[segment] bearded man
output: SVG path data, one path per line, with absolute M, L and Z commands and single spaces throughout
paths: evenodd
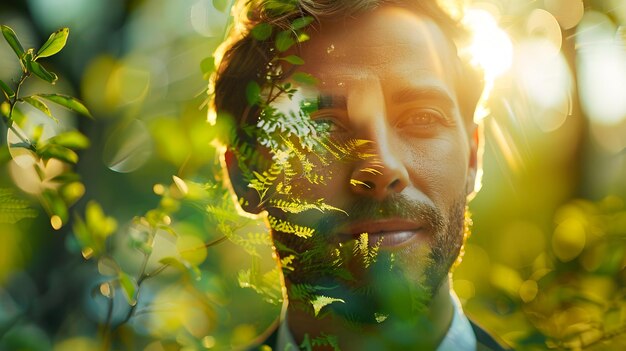
M 266 215 L 278 262 L 282 267 L 286 301 L 280 321 L 256 346 L 280 350 L 314 349 L 371 350 L 498 350 L 505 349 L 464 315 L 451 287 L 449 273 L 459 256 L 468 234 L 467 201 L 473 195 L 480 168 L 480 132 L 473 118 L 483 87 L 481 74 L 458 55 L 457 45 L 466 34 L 434 1 L 401 1 L 369 0 L 321 1 L 253 0 L 239 5 L 240 18 L 224 48 L 214 82 L 214 108 L 218 121 L 235 126 L 224 151 L 224 164 L 238 202 L 246 213 Z

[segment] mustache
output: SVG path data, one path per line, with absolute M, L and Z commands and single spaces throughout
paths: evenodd
M 391 218 L 397 218 L 430 224 L 431 229 L 437 232 L 443 229 L 445 225 L 444 218 L 441 212 L 431 204 L 421 201 L 410 200 L 405 196 L 401 194 L 393 194 L 381 201 L 370 198 L 361 198 L 341 209 L 347 213 L 336 211 L 331 211 L 326 213 L 318 222 L 316 228 L 320 235 L 329 235 L 335 232 L 341 226 L 354 224 L 366 220 L 381 220 Z

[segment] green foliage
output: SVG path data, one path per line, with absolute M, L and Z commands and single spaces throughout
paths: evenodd
M 291 64 L 296 65 L 302 65 L 305 63 L 303 59 L 298 56 L 294 55 L 290 55 L 285 57 L 280 58 L 280 60 L 283 60 Z
M 262 41 L 267 39 L 271 36 L 273 29 L 273 27 L 268 23 L 261 23 L 257 25 L 251 30 L 251 35 L 257 40 Z
M 276 217 L 268 216 L 268 221 L 270 225 L 274 230 L 289 234 L 293 234 L 299 237 L 304 238 L 309 238 L 313 236 L 315 229 L 300 225 L 295 224 L 291 222 L 275 218 Z
M 293 36 L 293 34 L 291 30 L 283 30 L 285 31 L 281 31 L 276 35 L 275 46 L 278 51 L 281 52 L 287 51 L 289 49 L 296 43 L 296 39 Z
M 304 17 L 299 17 L 294 20 L 291 24 L 292 29 L 297 30 L 303 29 L 304 28 L 311 24 L 314 20 L 315 19 L 311 16 L 302 16 Z
M 341 351 L 338 344 L 338 340 L 337 336 L 333 335 L 329 335 L 321 332 L 321 335 L 316 337 L 312 339 L 310 338 L 309 334 L 305 334 L 304 340 L 299 347 L 303 350 L 310 351 L 314 350 L 314 347 L 322 346 L 331 347 L 335 351 Z
M 87 117 L 91 117 L 91 115 L 87 108 L 78 100 L 70 96 L 59 94 L 38 94 L 39 97 L 46 99 L 57 104 Z
M 62 50 L 66 43 L 69 33 L 69 28 L 62 28 L 57 31 L 51 34 L 48 39 L 40 48 L 37 53 L 36 58 L 47 57 L 51 56 L 57 53 Z
M 273 304 L 278 304 L 282 302 L 282 288 L 276 284 L 279 278 L 280 273 L 278 267 L 276 267 L 266 272 L 261 272 L 259 264 L 259 258 L 253 256 L 251 268 L 247 270 L 243 270 L 239 272 L 238 277 L 239 285 L 244 288 L 250 288 L 254 290 L 262 296 L 266 302 Z
M 292 198 L 287 200 L 283 199 L 271 199 L 269 203 L 272 207 L 280 209 L 285 212 L 290 213 L 300 213 L 306 211 L 312 210 L 316 210 L 320 212 L 333 211 L 338 211 L 342 212 L 347 215 L 347 213 L 339 208 L 327 204 L 323 198 L 319 199 L 313 203 L 297 198 Z
M 92 201 L 87 204 L 84 219 L 76 215 L 73 227 L 73 232 L 80 244 L 82 253 L 85 258 L 89 259 L 93 257 L 98 258 L 105 253 L 107 238 L 117 230 L 117 223 L 115 219 L 105 215 L 100 205 L 96 201 Z
M 120 271 L 118 276 L 119 282 L 125 297 L 128 304 L 132 306 L 137 303 L 136 297 L 137 299 L 138 286 L 137 281 L 122 271 Z
M 16 34 L 13 29 L 5 25 L 1 25 L 2 34 L 7 42 L 13 50 L 17 56 L 20 60 L 24 54 L 24 50 Z
M 324 307 L 333 303 L 345 303 L 344 299 L 334 298 L 322 295 L 317 295 L 319 296 L 315 296 L 315 298 L 311 299 L 311 303 L 313 307 L 315 316 L 318 316 L 320 312 Z
M 26 149 L 32 151 L 35 159 L 32 166 L 38 175 L 41 182 L 45 182 L 46 175 L 43 170 L 45 166 L 52 159 L 71 164 L 77 163 L 79 158 L 76 150 L 84 149 L 90 145 L 86 137 L 77 131 L 69 131 L 58 135 L 47 140 L 40 140 L 43 132 L 42 127 L 37 127 L 29 138 L 22 131 L 14 126 L 22 126 L 29 120 L 29 116 L 19 108 L 18 103 L 25 103 L 30 105 L 58 123 L 51 110 L 44 100 L 49 101 L 86 116 L 90 116 L 88 109 L 74 97 L 62 94 L 50 93 L 21 96 L 20 91 L 26 80 L 33 75 L 49 83 L 54 84 L 58 78 L 56 74 L 47 70 L 44 66 L 37 62 L 38 59 L 53 56 L 62 50 L 66 43 L 69 33 L 69 28 L 63 28 L 51 34 L 47 41 L 37 50 L 33 48 L 24 49 L 16 34 L 10 27 L 2 25 L 1 29 L 5 39 L 17 56 L 22 68 L 22 74 L 16 84 L 14 89 L 4 82 L 0 82 L 0 87 L 3 92 L 4 100 L 1 104 L 0 111 L 3 116 L 3 121 L 13 134 L 19 139 L 21 143 L 14 143 L 9 147 Z M 41 202 L 50 217 L 51 224 L 54 229 L 60 229 L 66 222 L 68 218 L 68 207 L 82 196 L 83 188 L 71 170 L 67 169 L 61 175 L 57 175 L 54 180 L 58 186 L 49 188 L 42 191 Z
M 0 188 L 0 223 L 15 223 L 25 218 L 32 218 L 36 217 L 37 213 L 34 209 L 30 207 L 27 201 L 15 197 L 13 189 L 8 188 Z

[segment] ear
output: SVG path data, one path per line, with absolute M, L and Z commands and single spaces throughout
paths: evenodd
M 249 187 L 241 165 L 244 160 L 240 160 L 236 154 L 232 149 L 227 148 L 223 155 L 223 168 L 227 173 L 231 189 L 237 199 L 237 203 L 241 206 L 241 209 L 249 214 L 257 215 L 263 210 L 260 204 L 258 193 L 253 189 Z
M 466 183 L 466 193 L 468 200 L 474 197 L 480 188 L 481 187 L 482 169 L 482 152 L 483 148 L 482 141 L 483 143 L 482 126 L 472 123 L 468 126 L 469 148 L 468 169 Z

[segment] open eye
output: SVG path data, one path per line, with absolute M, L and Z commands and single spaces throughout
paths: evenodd
M 338 133 L 342 132 L 346 130 L 342 124 L 339 120 L 338 113 L 334 111 L 319 111 L 311 115 L 312 124 L 317 132 L 322 133 Z
M 426 128 L 442 122 L 445 118 L 443 114 L 437 110 L 429 108 L 418 108 L 416 109 L 412 109 L 404 113 L 401 118 L 397 125 L 398 127 L 403 128 Z

